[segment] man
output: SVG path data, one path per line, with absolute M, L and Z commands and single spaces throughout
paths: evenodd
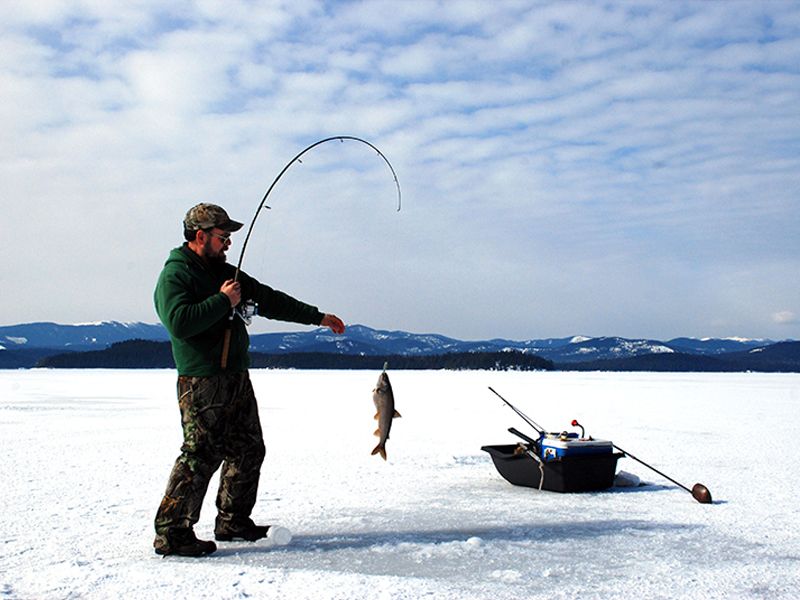
M 184 245 L 172 250 L 159 277 L 154 296 L 156 311 L 170 335 L 178 376 L 178 393 L 184 437 L 181 453 L 174 465 L 165 494 L 155 518 L 155 551 L 162 555 L 204 556 L 217 550 L 214 541 L 197 540 L 192 527 L 199 519 L 202 502 L 213 473 L 222 465 L 216 504 L 215 538 L 218 542 L 239 539 L 251 541 L 266 537 L 288 542 L 289 532 L 281 528 L 255 524 L 250 517 L 256 498 L 261 466 L 265 451 L 257 404 L 249 376 L 249 338 L 243 318 L 229 319 L 235 306 L 238 312 L 249 301 L 256 302 L 259 316 L 304 324 L 326 326 L 339 335 L 346 328 L 340 319 L 260 283 L 241 271 L 235 279 L 236 268 L 226 262 L 231 233 L 240 230 L 243 224 L 232 220 L 222 207 L 204 203 L 191 208 L 184 219 Z M 228 328 L 230 333 L 226 364 L 223 368 L 223 349 Z

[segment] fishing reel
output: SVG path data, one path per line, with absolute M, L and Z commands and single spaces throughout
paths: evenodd
M 235 308 L 235 313 L 243 320 L 246 325 L 250 325 L 254 316 L 258 314 L 258 304 L 252 300 L 248 300 L 244 302 L 240 302 Z

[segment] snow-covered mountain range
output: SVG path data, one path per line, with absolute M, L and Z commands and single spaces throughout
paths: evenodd
M 351 325 L 340 337 L 323 328 L 297 332 L 256 334 L 251 337 L 251 351 L 267 353 L 320 352 L 371 356 L 388 355 L 422 356 L 445 353 L 515 351 L 533 353 L 557 363 L 576 363 L 670 353 L 711 356 L 750 351 L 775 344 L 772 340 L 735 338 L 717 339 L 676 338 L 666 341 L 612 337 L 593 338 L 580 336 L 519 341 L 500 339 L 477 341 L 464 341 L 436 334 L 418 334 L 401 331 L 376 330 L 362 325 Z M 163 326 L 140 323 L 109 322 L 62 325 L 51 323 L 34 323 L 0 327 L 0 367 L 26 366 L 11 359 L 28 356 L 39 358 L 52 354 L 68 351 L 100 350 L 118 342 L 136 339 L 167 342 L 169 337 Z
M 361 325 L 353 325 L 340 337 L 325 329 L 317 329 L 305 332 L 260 334 L 251 337 L 251 346 L 254 351 L 270 353 L 312 351 L 372 355 L 398 354 L 403 355 L 423 355 L 466 352 L 492 352 L 511 350 L 534 353 L 555 362 L 582 362 L 607 359 L 626 358 L 639 355 L 677 352 L 702 355 L 714 355 L 732 352 L 746 351 L 772 344 L 770 340 L 725 339 L 707 340 L 680 338 L 666 342 L 654 340 L 634 340 L 617 337 L 593 338 L 578 336 L 517 341 L 497 338 L 483 341 L 464 341 L 436 334 L 417 334 L 400 331 L 387 331 L 377 330 Z

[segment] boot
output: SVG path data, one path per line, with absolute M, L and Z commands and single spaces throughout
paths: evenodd
M 257 525 L 249 518 L 230 521 L 224 521 L 217 516 L 215 530 L 215 539 L 218 541 L 231 541 L 235 539 L 250 541 L 255 541 L 267 537 L 270 527 Z
M 216 544 L 212 541 L 205 541 L 197 539 L 192 529 L 172 529 L 168 533 L 157 535 L 154 545 L 156 553 L 165 556 L 170 555 L 174 555 L 190 557 L 198 557 L 207 555 L 216 551 Z

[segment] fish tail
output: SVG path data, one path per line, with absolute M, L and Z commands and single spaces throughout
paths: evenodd
M 374 455 L 379 453 L 384 460 L 387 460 L 387 457 L 385 447 L 383 444 L 379 443 L 372 452 L 371 455 Z

